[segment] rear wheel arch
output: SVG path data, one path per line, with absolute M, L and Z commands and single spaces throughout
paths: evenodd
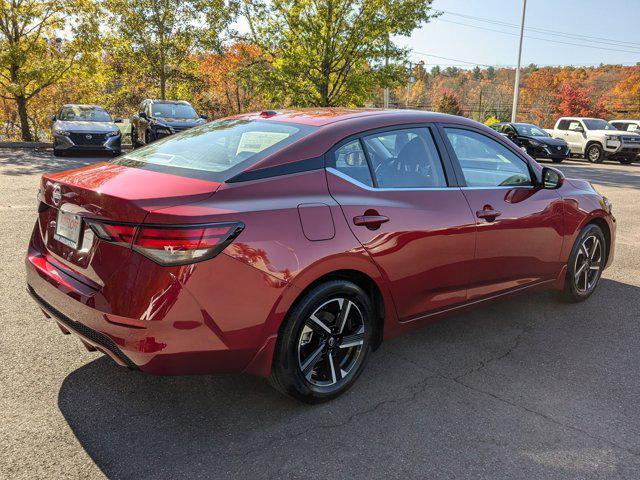
M 299 290 L 295 299 L 288 308 L 284 319 L 279 326 L 278 337 L 280 338 L 287 316 L 306 295 L 310 291 L 322 284 L 335 280 L 341 280 L 350 281 L 365 291 L 369 297 L 374 308 L 374 315 L 375 335 L 372 346 L 374 350 L 378 348 L 382 341 L 384 333 L 385 313 L 386 303 L 379 285 L 370 275 L 359 270 L 349 269 L 330 271 L 320 276 Z

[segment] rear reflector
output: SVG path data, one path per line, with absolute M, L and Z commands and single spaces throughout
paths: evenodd
M 244 229 L 244 224 L 240 222 L 230 222 L 196 225 L 142 225 L 138 226 L 104 223 L 91 220 L 87 222 L 100 239 L 114 243 L 125 244 L 150 259 L 162 265 L 181 265 L 193 263 L 213 258 L 228 246 Z

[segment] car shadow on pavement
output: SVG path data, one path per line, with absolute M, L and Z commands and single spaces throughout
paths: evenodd
M 69 170 L 82 167 L 109 160 L 113 157 L 109 154 L 91 156 L 76 154 L 70 154 L 64 157 L 54 157 L 51 151 L 43 150 L 34 150 L 26 149 L 22 150 L 14 149 L 0 149 L 0 174 L 4 175 L 23 176 Z
M 88 455 L 109 478 L 258 478 L 291 476 L 309 478 L 387 478 L 396 474 L 407 478 L 438 476 L 453 478 L 483 471 L 490 478 L 525 478 L 590 477 L 613 463 L 620 473 L 625 462 L 638 462 L 620 447 L 621 422 L 629 422 L 632 433 L 640 425 L 635 412 L 612 408 L 601 392 L 617 388 L 617 401 L 634 398 L 638 391 L 619 392 L 629 380 L 609 371 L 599 377 L 599 364 L 609 366 L 623 352 L 627 352 L 621 362 L 637 365 L 638 355 L 621 343 L 626 338 L 635 345 L 639 336 L 628 328 L 637 314 L 638 287 L 604 279 L 596 295 L 579 305 L 557 302 L 554 292 L 540 292 L 497 303 L 428 326 L 382 345 L 353 389 L 330 403 L 314 406 L 297 403 L 273 391 L 264 379 L 240 375 L 157 377 L 118 368 L 104 356 L 72 372 L 62 384 L 58 400 L 59 409 Z

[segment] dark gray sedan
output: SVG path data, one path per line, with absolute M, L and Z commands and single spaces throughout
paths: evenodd
M 54 155 L 58 156 L 71 151 L 101 151 L 111 153 L 115 156 L 121 154 L 121 133 L 116 124 L 120 119 L 113 119 L 105 109 L 99 106 L 91 105 L 68 104 L 63 106 L 57 115 L 52 116 L 52 132 Z

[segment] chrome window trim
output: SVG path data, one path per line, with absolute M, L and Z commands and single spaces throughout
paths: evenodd
M 332 167 L 326 167 L 325 170 L 330 173 L 341 178 L 346 181 L 365 190 L 374 192 L 379 191 L 448 191 L 459 188 L 458 186 L 436 187 L 374 187 L 364 184 Z

